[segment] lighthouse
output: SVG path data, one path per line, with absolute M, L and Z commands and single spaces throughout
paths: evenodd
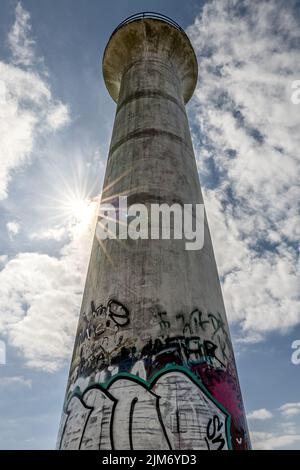
M 204 206 L 185 106 L 192 96 L 197 83 L 198 65 L 193 48 L 185 32 L 171 19 L 156 13 L 141 13 L 128 18 L 119 25 L 112 34 L 105 49 L 102 63 L 104 82 L 111 97 L 116 103 L 116 111 L 102 192 L 99 216 L 92 247 L 74 347 L 57 444 L 58 449 L 131 450 L 207 450 L 250 449 L 250 443 L 229 329 L 206 214 L 202 218 L 203 244 L 187 247 L 187 241 L 170 231 L 170 236 L 149 236 L 151 220 L 133 237 L 129 235 L 128 225 L 133 218 L 118 201 L 126 199 L 126 207 L 134 207 L 140 217 L 143 210 L 161 209 L 162 220 L 167 211 L 175 217 L 175 209 L 191 208 L 190 215 L 196 224 L 198 218 L 193 206 Z M 118 231 L 110 229 L 117 218 Z M 135 227 L 143 225 L 141 218 Z

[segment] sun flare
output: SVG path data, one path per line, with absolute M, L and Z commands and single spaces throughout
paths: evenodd
M 72 197 L 65 205 L 65 208 L 66 212 L 70 218 L 72 218 L 77 222 L 79 223 L 86 219 L 90 212 L 90 202 L 87 198 L 83 198 L 75 197 L 75 195 L 73 199 Z

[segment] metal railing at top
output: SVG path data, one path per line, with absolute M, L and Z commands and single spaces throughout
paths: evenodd
M 186 36 L 187 36 L 184 30 L 174 21 L 170 18 L 162 14 L 157 13 L 153 12 L 142 12 L 130 16 L 120 23 L 113 32 L 112 35 L 123 26 L 133 21 L 146 18 L 153 19 L 161 20 L 169 24 L 177 29 L 181 32 Z

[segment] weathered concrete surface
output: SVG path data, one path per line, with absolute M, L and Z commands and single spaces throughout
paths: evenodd
M 189 101 L 194 91 L 197 82 L 198 70 L 197 60 L 194 52 L 189 40 L 186 35 L 167 22 L 149 18 L 129 23 L 115 31 L 112 35 L 105 50 L 103 60 L 103 75 L 109 93 L 116 102 L 120 102 L 119 94 L 124 74 L 135 62 L 151 58 L 165 63 L 171 67 L 176 71 L 176 77 L 180 80 L 181 86 L 180 94 L 176 94 L 177 98 L 183 97 L 185 104 Z M 168 90 L 168 85 L 163 76 L 162 81 L 157 84 L 164 88 Z M 173 83 L 168 83 L 171 87 Z M 158 89 L 162 91 L 160 87 Z
M 66 402 L 58 443 L 61 448 L 124 448 L 228 449 L 246 449 L 250 445 L 227 320 L 208 225 L 205 219 L 205 238 L 203 250 L 185 251 L 184 240 L 107 240 L 100 242 L 94 238 L 67 389 Z M 103 200 L 113 203 L 120 194 L 128 196 L 128 204 L 139 203 L 195 204 L 203 202 L 187 118 L 184 105 L 192 95 L 197 80 L 197 64 L 192 47 L 185 34 L 161 20 L 144 19 L 125 24 L 112 35 L 104 55 L 103 72 L 108 91 L 117 102 L 117 107 L 102 196 Z M 85 400 L 88 385 L 95 395 L 94 404 Z M 155 376 L 166 373 L 155 382 Z

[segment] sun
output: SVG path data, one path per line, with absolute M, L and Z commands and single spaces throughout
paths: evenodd
M 75 197 L 71 198 L 70 199 L 70 200 L 66 202 L 65 207 L 67 213 L 68 213 L 69 217 L 73 218 L 75 222 L 79 223 L 85 220 L 89 214 L 90 212 L 90 201 L 86 198 L 82 198 L 73 196 Z
M 98 199 L 81 196 L 73 194 L 69 194 L 61 205 L 61 210 L 65 220 L 72 231 L 78 233 L 84 232 L 88 227 L 93 230 L 96 222 L 96 210 L 98 206 Z

